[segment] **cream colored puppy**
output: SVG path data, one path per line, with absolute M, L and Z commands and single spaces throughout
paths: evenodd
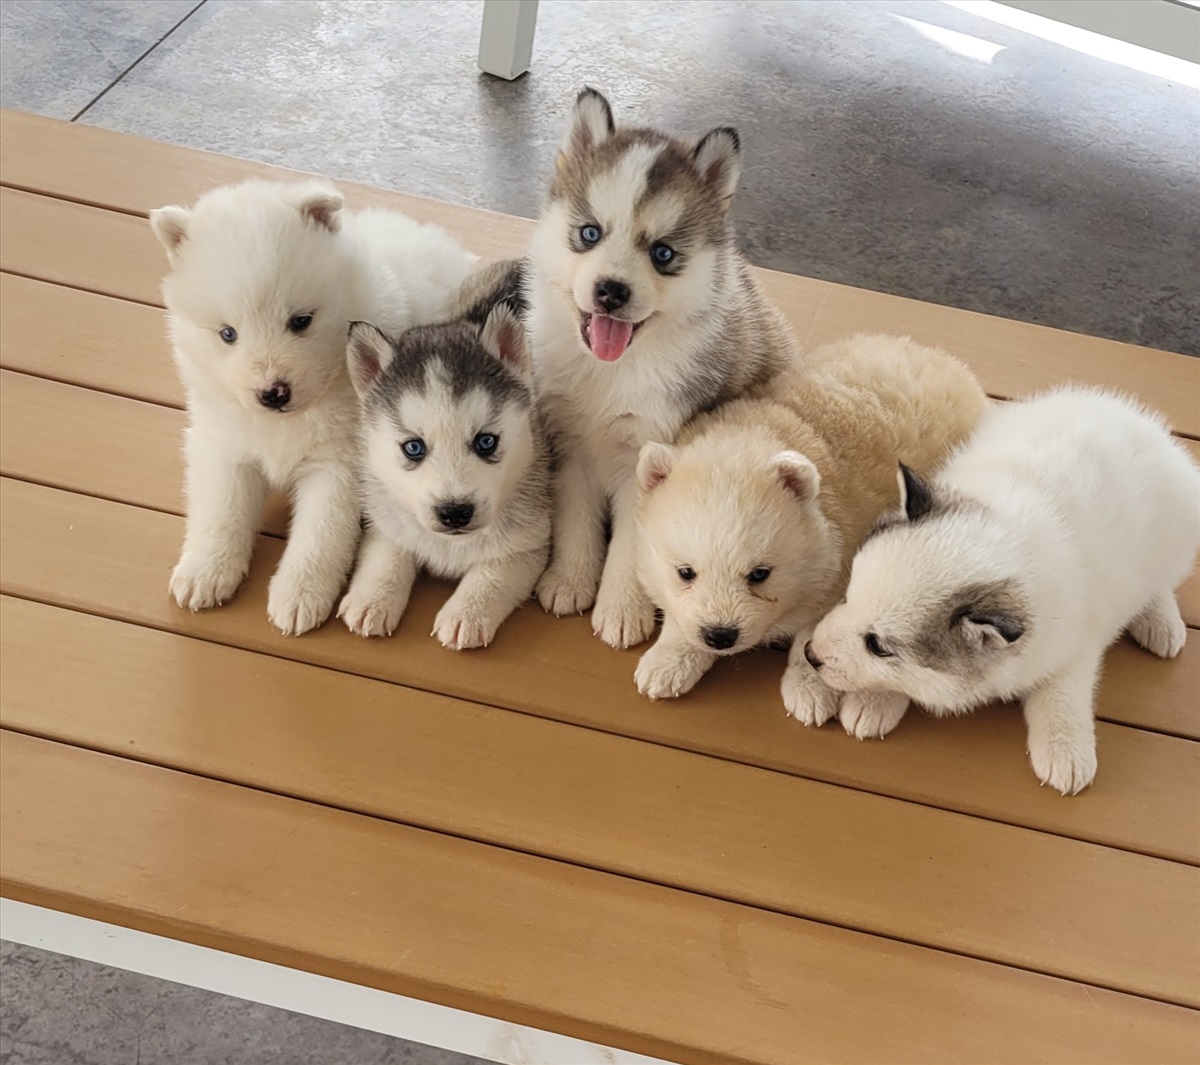
M 839 694 L 826 687 L 802 655 L 814 625 L 841 597 L 855 549 L 881 513 L 897 503 L 896 462 L 934 467 L 976 427 L 988 400 L 974 376 L 954 357 L 904 338 L 860 334 L 813 351 L 803 369 L 791 371 L 751 396 L 734 401 L 691 422 L 673 446 L 654 442 L 641 448 L 637 470 L 641 576 L 647 593 L 664 614 L 661 635 L 639 663 L 635 678 L 640 692 L 652 698 L 674 697 L 691 690 L 717 658 L 776 641 L 793 641 L 782 692 L 787 711 L 807 724 L 820 725 L 837 713 Z M 842 719 L 853 734 L 856 715 Z

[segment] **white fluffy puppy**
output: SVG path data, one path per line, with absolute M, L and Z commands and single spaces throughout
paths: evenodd
M 1003 405 L 987 417 L 977 433 L 928 485 L 910 471 L 902 471 L 903 505 L 879 525 L 854 559 L 846 600 L 818 624 L 806 655 L 825 683 L 843 691 L 895 692 L 901 711 L 909 697 L 937 715 L 962 713 L 992 699 L 1023 698 L 1030 759 L 1038 779 L 1069 795 L 1091 784 L 1097 768 L 1092 699 L 1105 650 L 1125 629 L 1141 647 L 1165 659 L 1179 653 L 1187 635 L 1173 592 L 1188 574 L 1200 543 L 1200 474 L 1159 418 L 1127 399 L 1090 389 L 1066 388 L 1026 402 Z
M 176 364 L 187 395 L 189 423 L 185 438 L 187 529 L 182 554 L 169 585 L 179 605 L 195 610 L 216 606 L 231 597 L 246 575 L 268 488 L 287 490 L 294 506 L 288 544 L 269 590 L 268 617 L 284 634 L 298 634 L 319 625 L 329 614 L 353 560 L 360 515 L 355 473 L 357 402 L 345 365 L 345 337 L 351 320 L 369 319 L 394 332 L 440 317 L 475 261 L 443 231 L 387 210 L 346 211 L 339 190 L 322 181 L 281 182 L 254 180 L 209 191 L 190 209 L 173 205 L 150 212 L 151 228 L 167 252 L 171 268 L 163 286 Z

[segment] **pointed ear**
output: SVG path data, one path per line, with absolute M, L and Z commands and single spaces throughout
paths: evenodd
M 1015 614 L 991 610 L 974 610 L 968 607 L 959 611 L 956 616 L 964 638 L 974 648 L 995 650 L 1006 648 L 1021 638 L 1025 630 L 1023 621 Z
M 656 488 L 666 479 L 674 465 L 675 451 L 673 447 L 659 442 L 648 442 L 642 446 L 639 454 L 636 472 L 637 482 L 642 493 L 648 493 Z
M 354 388 L 360 399 L 364 399 L 369 393 L 382 372 L 389 366 L 394 356 L 394 347 L 388 337 L 373 325 L 363 322 L 354 322 L 350 325 L 347 343 L 347 363 Z
M 337 232 L 340 225 L 340 213 L 344 205 L 344 198 L 340 191 L 331 185 L 321 182 L 312 182 L 302 190 L 298 205 L 301 214 L 309 221 L 331 232 Z
M 932 510 L 934 503 L 932 490 L 928 483 L 901 461 L 897 476 L 900 493 L 901 506 L 910 522 L 919 520 Z
M 170 262 L 175 263 L 179 247 L 186 237 L 190 215 L 187 209 L 177 206 L 167 206 L 150 211 L 149 220 L 153 233 L 166 250 Z
M 508 304 L 500 302 L 492 308 L 481 331 L 480 340 L 484 348 L 493 356 L 523 375 L 530 373 L 531 369 L 526 333 L 523 323 Z
M 820 481 L 820 475 L 813 463 L 804 455 L 795 451 L 783 451 L 772 457 L 771 463 L 784 487 L 788 490 L 802 503 L 810 502 L 818 496 Z
M 705 134 L 697 143 L 692 154 L 693 164 L 704 182 L 710 187 L 721 201 L 727 206 L 736 188 L 740 175 L 740 140 L 734 127 L 718 127 Z
M 606 98 L 594 88 L 586 87 L 578 94 L 572 113 L 570 127 L 562 145 L 558 159 L 560 165 L 567 159 L 574 158 L 587 154 L 613 134 L 615 126 L 611 108 Z

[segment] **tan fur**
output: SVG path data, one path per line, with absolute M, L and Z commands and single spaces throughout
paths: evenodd
M 809 629 L 841 596 L 854 552 L 880 514 L 899 503 L 896 475 L 898 461 L 922 469 L 936 468 L 977 425 L 988 403 L 978 382 L 966 367 L 947 353 L 901 338 L 861 334 L 814 351 L 802 368 L 789 370 L 753 393 L 695 419 L 680 435 L 673 449 L 648 444 L 639 460 L 639 525 L 643 541 L 641 572 L 647 592 L 668 618 L 663 631 L 676 655 L 685 644 L 695 672 L 701 657 L 718 653 L 705 643 L 705 628 L 737 629 L 739 639 L 719 653 L 734 653 L 763 642 L 791 638 Z M 655 667 L 665 668 L 667 653 L 654 647 L 638 684 L 654 695 L 677 694 L 649 682 Z M 748 574 L 765 566 L 771 575 L 757 585 L 748 580 Z M 677 569 L 690 566 L 697 575 L 689 583 L 680 579 Z

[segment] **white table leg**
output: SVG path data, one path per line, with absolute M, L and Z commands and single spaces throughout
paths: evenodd
M 538 0 L 485 0 L 478 60 L 479 68 L 487 73 L 512 81 L 528 70 L 530 66 L 538 5 Z

